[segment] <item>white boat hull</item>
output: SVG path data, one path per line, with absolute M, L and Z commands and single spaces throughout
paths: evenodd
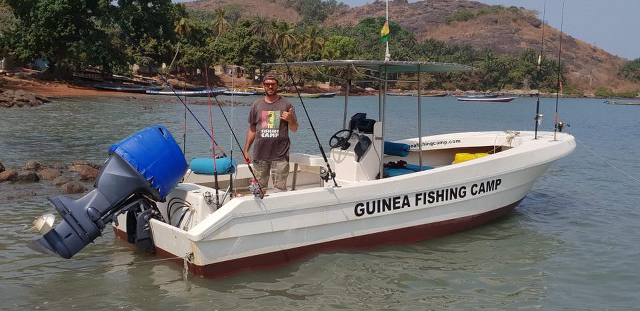
M 353 182 L 339 181 L 340 188 L 325 186 L 271 194 L 263 199 L 250 197 L 233 198 L 214 213 L 214 205 L 207 203 L 204 193 L 213 189 L 197 184 L 180 184 L 168 197 L 168 203 L 157 205 L 169 223 L 153 219 L 150 224 L 157 253 L 169 257 L 188 258 L 191 271 L 199 275 L 216 277 L 250 269 L 278 265 L 325 250 L 364 247 L 390 243 L 412 242 L 444 235 L 478 226 L 501 216 L 513 209 L 528 193 L 536 179 L 546 171 L 553 161 L 570 153 L 576 146 L 572 136 L 560 133 L 557 141 L 551 141 L 554 133 L 543 133 L 535 141 L 528 132 L 516 138 L 502 132 L 482 132 L 441 135 L 423 138 L 423 152 L 433 152 L 436 159 L 452 145 L 429 143 L 440 141 L 454 142 L 460 147 L 492 140 L 499 143 L 508 140 L 514 147 L 480 159 L 390 178 Z M 172 198 L 186 201 L 195 213 L 189 221 L 191 226 L 185 230 L 173 224 L 167 206 Z M 116 232 L 126 238 L 126 217 L 120 215 Z

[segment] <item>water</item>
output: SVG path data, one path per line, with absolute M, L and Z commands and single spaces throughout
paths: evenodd
M 110 230 L 71 260 L 42 256 L 25 247 L 37 235 L 26 231 L 35 217 L 53 211 L 46 203 L 47 197 L 58 195 L 56 188 L 45 182 L 18 185 L 0 184 L 0 310 L 191 310 L 356 309 L 429 310 L 511 309 L 627 310 L 639 308 L 640 234 L 638 183 L 607 165 L 592 152 L 631 176 L 640 178 L 639 107 L 604 105 L 601 100 L 563 99 L 560 106 L 560 118 L 580 142 L 574 153 L 556 162 L 536 184 L 518 208 L 506 217 L 477 229 L 423 242 L 347 252 L 323 253 L 282 267 L 211 280 L 183 274 L 182 264 L 159 260 L 115 238 Z M 161 123 L 169 128 L 178 142 L 183 145 L 184 108 L 173 100 L 163 103 L 117 98 L 67 99 L 33 109 L 10 109 L 0 111 L 0 161 L 7 167 L 17 168 L 29 159 L 69 162 L 73 160 L 103 161 L 111 144 L 146 126 Z M 432 134 L 459 131 L 520 129 L 532 130 L 536 99 L 520 98 L 510 103 L 461 103 L 452 98 L 431 98 L 423 100 L 424 133 Z M 329 135 L 342 128 L 343 97 L 331 99 L 309 99 L 305 102 L 322 143 L 326 147 Z M 415 98 L 393 97 L 389 102 L 387 136 L 390 140 L 417 136 Z M 296 99 L 300 130 L 292 135 L 292 152 L 319 153 L 304 112 Z M 204 131 L 189 117 L 186 142 L 187 158 L 211 155 Z M 228 154 L 233 140 L 217 107 L 213 107 L 215 137 Z M 240 141 L 243 145 L 248 107 L 225 108 Z M 377 117 L 377 98 L 355 96 L 350 103 L 349 113 L 366 112 L 373 118 Z M 541 129 L 550 131 L 553 121 L 555 99 L 543 99 L 541 108 L 546 117 Z M 208 106 L 190 106 L 206 127 L 210 127 Z M 36 196 L 7 200 L 6 195 L 34 190 Z

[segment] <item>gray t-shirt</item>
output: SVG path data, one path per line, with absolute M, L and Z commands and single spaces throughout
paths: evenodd
M 288 122 L 280 118 L 283 112 L 288 111 L 293 107 L 290 101 L 281 97 L 276 101 L 272 103 L 265 102 L 264 97 L 255 101 L 252 105 L 248 119 L 249 124 L 256 125 L 256 134 L 254 142 L 253 157 L 254 160 L 261 160 L 270 161 L 288 159 L 289 157 L 290 141 L 288 133 Z M 295 109 L 291 110 L 295 118 Z

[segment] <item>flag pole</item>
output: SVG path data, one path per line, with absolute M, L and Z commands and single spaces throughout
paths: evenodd
M 390 59 L 389 44 L 388 39 L 386 42 L 385 60 L 385 61 L 389 61 Z M 388 0 L 386 0 L 386 18 L 385 20 L 388 26 L 389 19 L 389 15 L 388 10 L 389 12 Z

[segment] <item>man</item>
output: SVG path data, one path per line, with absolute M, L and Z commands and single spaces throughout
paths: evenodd
M 255 101 L 252 105 L 248 118 L 249 126 L 247 133 L 245 145 L 243 152 L 247 163 L 251 163 L 249 151 L 255 140 L 255 146 L 253 152 L 253 167 L 260 185 L 266 189 L 272 169 L 275 173 L 274 188 L 278 191 L 287 191 L 286 183 L 289 172 L 289 151 L 290 147 L 289 128 L 294 132 L 298 129 L 297 119 L 291 102 L 277 94 L 278 80 L 274 75 L 269 74 L 264 77 L 263 82 L 265 93 L 264 97 Z

